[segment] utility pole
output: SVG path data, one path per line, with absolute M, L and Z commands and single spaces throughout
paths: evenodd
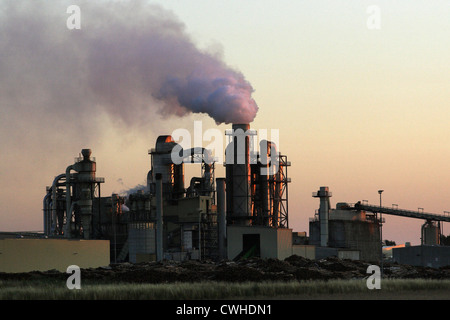
M 378 192 L 380 196 L 380 232 L 381 250 L 380 258 L 381 272 L 381 278 L 383 275 L 383 247 L 382 230 L 382 223 L 383 225 L 382 218 L 382 214 L 381 210 L 382 206 L 382 194 L 384 190 L 378 190 Z

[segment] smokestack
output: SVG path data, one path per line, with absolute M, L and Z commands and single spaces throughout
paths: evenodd
M 317 197 L 320 198 L 319 218 L 320 224 L 320 246 L 324 247 L 328 246 L 328 225 L 330 205 L 330 201 L 329 199 L 332 195 L 328 187 L 320 187 L 318 192 L 313 193 L 313 197 Z
M 227 191 L 227 206 L 228 212 L 234 224 L 245 225 L 251 225 L 252 221 L 251 198 L 251 180 L 250 157 L 250 124 L 232 124 L 232 131 L 229 135 L 232 137 L 231 141 L 227 147 L 226 153 L 227 179 L 227 190 L 231 187 L 232 194 L 228 197 Z M 228 181 L 232 182 L 229 187 Z

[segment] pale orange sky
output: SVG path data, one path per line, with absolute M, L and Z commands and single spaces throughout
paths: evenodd
M 289 222 L 294 231 L 308 231 L 308 222 L 320 203 L 310 195 L 321 186 L 329 186 L 333 193 L 332 204 L 365 200 L 375 204 L 379 202 L 378 189 L 384 189 L 383 204 L 389 206 L 395 203 L 401 208 L 415 210 L 420 207 L 437 214 L 450 210 L 450 164 L 450 142 L 449 138 L 450 102 L 450 1 L 376 1 L 381 13 L 380 30 L 369 30 L 365 24 L 369 16 L 365 10 L 373 1 L 217 1 L 188 1 L 162 0 L 153 1 L 172 11 L 185 25 L 186 30 L 200 46 L 221 53 L 224 61 L 242 72 L 255 89 L 253 96 L 260 109 L 251 127 L 255 129 L 280 129 L 280 150 L 293 163 L 288 172 L 293 182 L 289 185 Z M 45 194 L 45 186 L 51 184 L 53 177 L 63 172 L 83 148 L 91 148 L 97 160 L 98 176 L 106 178 L 101 195 L 107 195 L 144 182 L 150 166 L 150 157 L 146 152 L 154 146 L 157 135 L 168 134 L 178 128 L 192 128 L 194 120 L 202 120 L 204 128 L 216 127 L 214 121 L 205 115 L 191 115 L 184 118 L 161 119 L 157 114 L 147 127 L 122 127 L 102 113 L 96 113 L 93 105 L 92 123 L 97 127 L 94 139 L 82 136 L 62 142 L 56 136 L 64 128 L 64 119 L 50 125 L 32 111 L 0 117 L 1 133 L 4 146 L 0 162 L 0 230 L 42 230 L 42 200 Z M 382 238 L 419 245 L 421 220 L 387 216 Z M 54 126 L 55 136 L 41 135 L 40 126 Z M 34 118 L 41 124 L 29 127 L 20 120 Z M 11 126 L 10 120 L 15 119 L 18 124 Z M 220 125 L 222 132 L 230 126 Z M 448 235 L 446 223 L 443 232 Z

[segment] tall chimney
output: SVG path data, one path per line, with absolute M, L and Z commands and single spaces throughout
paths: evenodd
M 313 197 L 320 198 L 319 217 L 320 223 L 320 244 L 323 248 L 328 246 L 328 225 L 330 206 L 330 199 L 329 199 L 332 195 L 328 187 L 324 186 L 325 187 L 320 187 L 319 191 L 313 193 Z
M 226 153 L 227 189 L 231 191 L 230 195 L 227 194 L 227 204 L 228 216 L 231 212 L 231 219 L 234 224 L 243 225 L 251 225 L 251 185 L 250 152 L 250 124 L 233 124 L 231 136 L 232 140 L 227 147 Z

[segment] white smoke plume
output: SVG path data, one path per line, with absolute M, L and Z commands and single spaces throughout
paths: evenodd
M 253 88 L 241 73 L 229 67 L 216 56 L 199 49 L 185 31 L 185 27 L 172 12 L 144 1 L 79 1 L 3 0 L 0 5 L 0 103 L 5 114 L 27 114 L 51 121 L 57 117 L 62 120 L 66 118 L 66 126 L 73 125 L 69 119 L 89 120 L 102 111 L 130 125 L 148 121 L 157 113 L 163 116 L 177 115 L 182 116 L 192 113 L 206 113 L 218 123 L 248 123 L 254 121 L 258 108 L 252 97 Z M 69 30 L 65 24 L 69 16 L 65 9 L 72 4 L 79 5 L 81 16 L 81 29 Z

